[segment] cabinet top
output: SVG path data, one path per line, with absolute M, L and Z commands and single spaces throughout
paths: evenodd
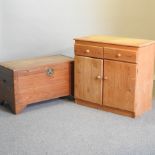
M 37 67 L 44 65 L 46 65 L 60 63 L 73 61 L 73 58 L 67 56 L 59 55 L 55 55 L 51 56 L 45 56 L 33 58 L 27 59 L 17 60 L 5 62 L 0 63 L 0 66 L 3 66 L 4 67 L 12 70 L 15 71 L 21 70 L 34 68 Z
M 138 39 L 126 38 L 120 37 L 110 36 L 94 35 L 92 36 L 83 37 L 79 38 L 75 38 L 75 41 L 86 41 L 100 43 L 110 44 L 121 45 L 129 46 L 138 47 L 149 46 L 147 45 L 155 44 L 155 41 L 151 40 Z

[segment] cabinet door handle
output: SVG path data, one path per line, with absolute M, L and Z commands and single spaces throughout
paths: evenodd
M 109 78 L 106 76 L 104 76 L 104 80 L 107 80 Z
M 99 75 L 98 74 L 97 79 L 101 79 L 103 78 Z
M 90 53 L 90 50 L 88 49 L 87 48 L 86 53 Z

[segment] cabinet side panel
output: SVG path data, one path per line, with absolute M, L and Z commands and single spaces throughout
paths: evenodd
M 138 57 L 137 74 L 136 87 L 135 110 L 135 115 L 140 115 L 144 112 L 150 110 L 152 106 L 152 99 L 153 81 L 154 65 L 154 61 L 155 45 L 150 45 L 152 46 L 147 46 L 139 49 L 138 53 Z

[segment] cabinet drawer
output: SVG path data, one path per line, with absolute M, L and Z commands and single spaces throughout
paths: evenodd
M 92 57 L 99 58 L 103 58 L 103 48 L 102 47 L 92 46 L 86 45 L 82 45 L 76 44 L 75 47 L 75 54 L 78 55 Z
M 136 63 L 136 52 L 131 50 L 122 49 L 112 48 L 106 48 L 108 47 L 104 48 L 104 58 L 107 59 L 118 60 L 123 61 Z

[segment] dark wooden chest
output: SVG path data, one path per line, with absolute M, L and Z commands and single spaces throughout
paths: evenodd
M 72 95 L 72 82 L 73 76 L 72 78 L 73 72 L 73 60 L 72 58 L 60 55 L 56 55 L 54 56 L 49 56 L 30 59 L 13 61 L 8 62 L 0 63 L 0 102 L 4 102 L 9 104 L 12 110 L 15 114 L 20 113 L 27 105 L 38 102 L 55 98 Z

